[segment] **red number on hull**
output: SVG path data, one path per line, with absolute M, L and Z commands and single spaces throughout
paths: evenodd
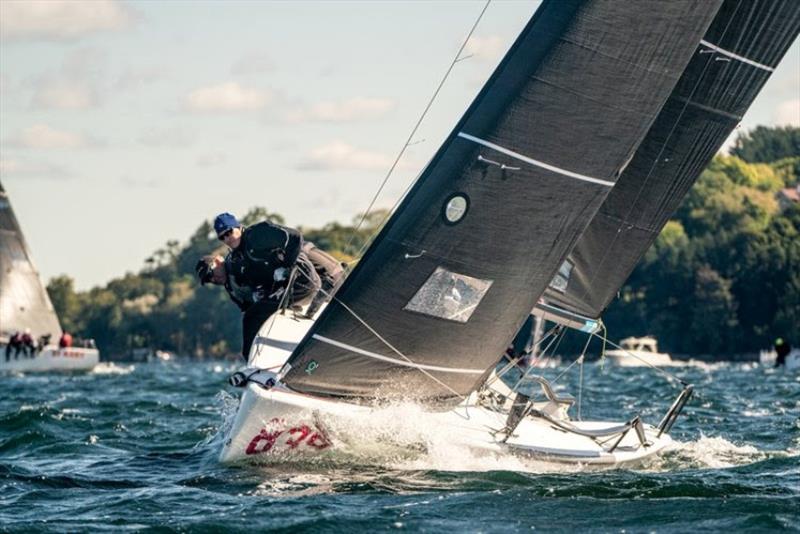
M 267 427 L 262 429 L 257 435 L 252 438 L 245 451 L 246 455 L 251 455 L 269 452 L 275 445 L 282 434 L 286 433 L 290 437 L 283 443 L 290 449 L 295 449 L 304 443 L 308 446 L 318 450 L 326 449 L 331 445 L 330 441 L 322 430 L 312 428 L 305 424 L 289 428 L 288 430 L 274 428 L 278 425 L 285 425 L 285 420 L 274 418 L 269 423 Z
M 268 452 L 274 445 L 278 438 L 283 432 L 283 430 L 269 430 L 268 428 L 264 428 L 251 440 L 246 449 L 245 454 L 250 455 Z M 283 423 L 283 420 L 275 418 L 270 421 L 271 426 Z

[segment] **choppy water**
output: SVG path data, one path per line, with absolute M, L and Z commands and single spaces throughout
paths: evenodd
M 326 460 L 324 464 L 224 467 L 215 462 L 221 443 L 220 431 L 230 421 L 236 402 L 224 381 L 234 367 L 204 363 L 157 363 L 128 366 L 104 364 L 92 373 L 71 375 L 48 374 L 0 376 L 0 531 L 78 531 L 154 529 L 172 531 L 261 531 L 268 530 L 329 532 L 420 531 L 490 532 L 587 530 L 624 532 L 753 531 L 800 530 L 800 375 L 747 364 L 698 365 L 669 369 L 697 386 L 697 394 L 672 432 L 678 444 L 662 457 L 634 470 L 593 471 L 572 467 L 556 467 L 512 457 L 483 457 L 448 447 L 446 441 L 431 440 L 427 454 L 397 457 L 378 453 L 367 465 L 351 460 Z M 583 418 L 625 417 L 637 412 L 656 422 L 677 391 L 651 372 L 636 368 L 616 369 L 587 366 Z M 544 371 L 552 379 L 558 369 Z

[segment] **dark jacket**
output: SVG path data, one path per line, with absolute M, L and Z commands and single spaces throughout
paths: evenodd
M 290 269 L 295 263 L 301 251 L 303 242 L 301 234 L 296 230 L 272 223 L 267 220 L 245 228 L 239 247 L 230 251 L 224 260 L 227 276 L 225 287 L 231 299 L 244 311 L 254 303 L 267 298 L 281 287 L 286 285 L 286 280 L 275 282 L 275 271 L 280 268 Z

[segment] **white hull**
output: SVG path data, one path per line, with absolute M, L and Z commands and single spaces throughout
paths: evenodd
M 670 354 L 658 353 L 636 350 L 610 350 L 605 352 L 606 360 L 613 365 L 623 367 L 640 367 L 645 366 L 648 364 L 656 366 L 666 366 L 675 365 L 675 361 L 671 359 Z
M 237 414 L 226 436 L 220 458 L 221 462 L 255 461 L 260 463 L 279 462 L 289 459 L 328 455 L 355 455 L 368 461 L 363 451 L 404 450 L 409 453 L 425 451 L 427 438 L 425 428 L 433 431 L 455 447 L 465 447 L 491 454 L 520 454 L 550 461 L 610 465 L 635 463 L 660 451 L 672 441 L 667 434 L 657 437 L 658 430 L 648 425 L 644 426 L 647 445 L 642 445 L 632 428 L 617 446 L 611 450 L 619 435 L 599 440 L 556 428 L 545 419 L 526 417 L 507 441 L 502 440 L 506 414 L 475 404 L 475 395 L 454 409 L 447 411 L 424 411 L 418 406 L 376 408 L 291 392 L 280 383 L 269 390 L 251 381 L 243 392 Z M 265 325 L 251 352 L 250 368 L 266 369 L 277 372 L 310 325 L 311 321 L 297 321 L 285 316 L 277 316 Z M 563 421 L 582 431 L 613 427 L 621 423 Z M 558 410 L 549 410 L 554 416 Z
M 72 371 L 89 370 L 96 366 L 99 361 L 99 353 L 97 349 L 75 347 L 60 349 L 54 346 L 47 346 L 33 357 L 28 357 L 20 353 L 17 358 L 12 354 L 7 362 L 5 354 L 5 347 L 0 348 L 0 372 Z
M 455 448 L 465 447 L 490 454 L 514 453 L 547 461 L 608 465 L 618 465 L 638 462 L 660 451 L 672 441 L 667 434 L 657 437 L 657 430 L 647 425 L 645 430 L 649 446 L 641 447 L 634 431 L 630 431 L 612 453 L 606 450 L 617 438 L 613 438 L 605 448 L 591 438 L 557 430 L 544 420 L 529 418 L 523 420 L 512 437 L 504 444 L 501 432 L 495 437 L 492 432 L 503 428 L 505 415 L 480 407 L 463 405 L 446 412 L 413 413 L 414 421 L 388 421 L 380 414 L 386 408 L 373 408 L 294 393 L 280 386 L 267 390 L 251 382 L 243 394 L 237 415 L 227 436 L 220 457 L 222 463 L 245 461 L 268 463 L 326 455 L 358 456 L 364 458 L 364 451 L 406 447 L 409 453 L 426 450 L 426 440 L 423 432 L 413 436 L 397 435 L 397 431 L 409 430 L 414 424 L 435 429 L 450 436 L 449 443 Z M 577 427 L 588 430 L 612 426 L 607 422 L 571 422 Z M 379 424 L 386 424 L 384 431 L 369 428 L 373 414 L 378 414 Z M 364 443 L 379 438 L 382 443 Z

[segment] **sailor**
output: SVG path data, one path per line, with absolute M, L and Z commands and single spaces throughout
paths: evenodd
M 792 349 L 790 344 L 782 338 L 777 338 L 774 344 L 774 348 L 776 355 L 775 367 L 785 366 L 786 362 L 786 358 Z
M 33 337 L 32 337 L 30 328 L 26 328 L 24 333 L 21 338 L 21 345 L 23 352 L 26 357 L 33 358 L 35 351 L 35 347 Z
M 61 336 L 59 340 L 59 348 L 63 349 L 64 348 L 68 348 L 72 346 L 73 341 L 72 337 L 70 333 L 66 331 L 64 331 Z
M 36 354 L 41 353 L 44 348 L 49 345 L 52 335 L 48 333 L 49 334 L 44 334 L 40 336 L 37 342 L 36 349 Z
M 14 351 L 14 358 L 18 360 L 19 353 L 22 349 L 22 334 L 17 330 L 10 338 L 6 347 L 5 355 L 6 357 L 6 361 L 9 361 L 11 356 L 11 352 Z
M 194 268 L 202 285 L 209 282 L 224 285 L 231 298 L 243 312 L 243 335 L 242 356 L 247 359 L 253 341 L 262 324 L 282 306 L 298 308 L 311 302 L 321 286 L 320 278 L 304 250 L 301 232 L 267 221 L 263 221 L 245 228 L 231 213 L 223 213 L 215 218 L 214 225 L 218 238 L 230 248 L 228 255 L 221 261 L 218 256 L 201 259 Z

